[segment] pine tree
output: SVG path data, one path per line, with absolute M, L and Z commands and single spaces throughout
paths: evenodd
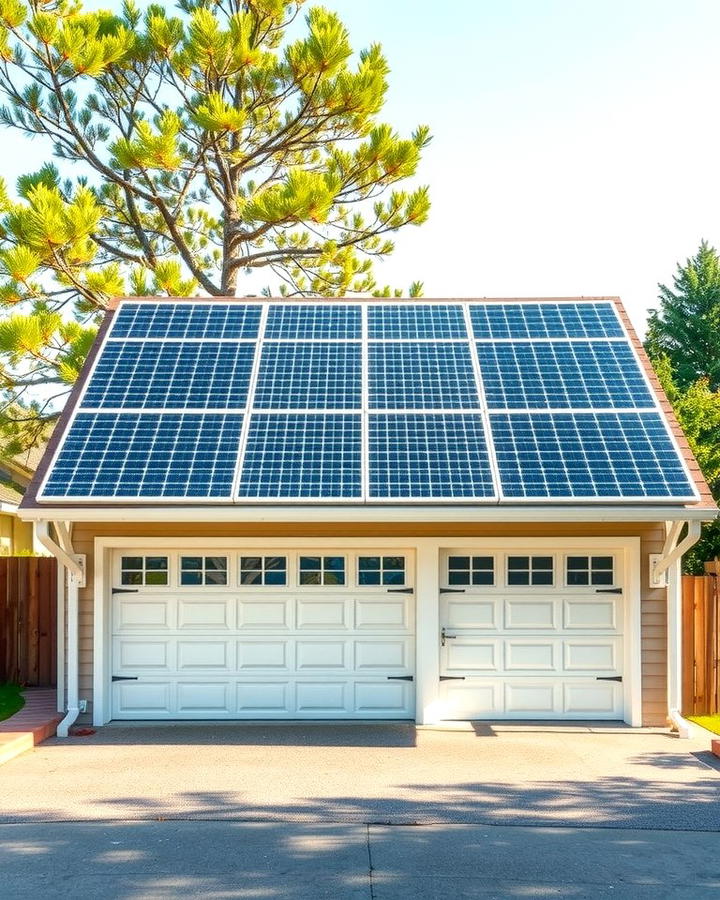
M 650 311 L 646 345 L 651 358 L 667 357 L 670 363 L 673 379 L 678 388 L 685 389 L 699 379 L 707 379 L 710 390 L 715 391 L 720 387 L 720 258 L 716 250 L 703 240 L 695 257 L 687 260 L 684 266 L 678 265 L 673 281 L 674 290 L 659 284 L 660 309 Z
M 414 175 L 430 133 L 422 126 L 405 138 L 379 119 L 387 89 L 388 65 L 378 44 L 354 56 L 348 33 L 335 13 L 320 7 L 309 8 L 301 36 L 289 39 L 304 0 L 180 0 L 175 16 L 156 4 L 142 12 L 129 0 L 119 13 L 83 10 L 79 0 L 0 0 L 0 93 L 6 98 L 0 121 L 13 130 L 48 140 L 58 161 L 20 179 L 15 197 L 0 182 L 0 304 L 13 309 L 0 322 L 0 387 L 6 395 L 0 422 L 11 450 L 35 438 L 57 409 L 56 395 L 75 379 L 93 336 L 96 319 L 113 295 L 224 296 L 243 293 L 242 277 L 255 269 L 267 274 L 268 289 L 286 295 L 343 296 L 354 292 L 390 295 L 390 288 L 377 286 L 372 263 L 392 253 L 394 231 L 426 221 L 429 209 L 428 188 L 405 189 L 400 185 Z M 409 294 L 419 295 L 422 285 L 414 283 Z

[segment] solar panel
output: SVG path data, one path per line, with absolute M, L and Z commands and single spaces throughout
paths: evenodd
M 361 347 L 359 343 L 265 343 L 263 347 L 257 384 L 254 397 L 254 408 L 259 409 L 349 409 L 361 407 Z
M 122 301 L 93 365 L 78 409 L 48 471 L 39 499 L 174 500 L 242 502 L 306 501 L 355 502 L 453 501 L 474 503 L 508 501 L 556 502 L 582 498 L 606 502 L 690 500 L 696 491 L 614 304 L 606 301 L 461 302 L 319 301 L 315 302 L 146 301 Z M 467 334 L 468 308 L 474 334 Z
M 630 413 L 535 413 L 491 414 L 491 429 L 503 493 L 506 498 L 692 498 L 693 490 L 659 414 L 654 412 Z
M 359 414 L 254 414 L 250 424 L 239 490 L 239 498 L 292 499 L 307 498 L 330 499 L 362 499 L 361 454 L 361 418 Z
M 623 337 L 624 333 L 614 305 L 608 302 L 588 303 L 474 303 L 470 305 L 470 313 L 475 339 L 525 338 L 610 337 Z
M 197 414 L 79 413 L 73 421 L 44 489 L 46 497 L 165 498 L 212 498 L 229 499 L 237 457 L 243 415 Z
M 477 347 L 487 402 L 490 409 L 574 408 L 648 408 L 655 404 L 639 365 L 630 346 L 624 342 L 596 341 L 553 341 L 547 342 L 478 343 Z
M 376 414 L 369 417 L 369 495 L 371 499 L 416 498 L 441 498 L 486 499 L 495 495 L 484 430 L 479 416 L 470 414 Z
M 368 310 L 368 334 L 370 339 L 437 339 L 466 338 L 467 334 L 462 307 L 457 304 L 412 304 L 405 302 L 392 305 L 369 305 Z
M 114 318 L 110 336 L 114 338 L 257 338 L 261 313 L 260 304 L 249 305 L 238 303 L 217 303 L 209 301 L 194 303 L 178 303 L 168 300 L 160 303 L 136 303 L 128 302 L 121 304 Z
M 361 306 L 345 303 L 332 305 L 314 304 L 302 304 L 272 305 L 269 309 L 265 332 L 265 339 L 360 339 L 362 335 Z
M 86 408 L 203 408 L 212 409 L 245 407 L 255 348 L 253 343 L 187 342 L 150 342 L 146 343 L 111 341 L 107 345 L 90 379 L 82 404 Z
M 466 343 L 390 343 L 370 343 L 368 350 L 369 355 L 368 372 L 371 409 L 456 409 L 479 408 L 480 402 L 469 349 Z

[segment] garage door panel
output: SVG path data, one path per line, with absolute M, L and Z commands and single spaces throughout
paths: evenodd
M 617 626 L 617 603 L 615 599 L 606 598 L 600 599 L 579 599 L 574 598 L 564 601 L 564 625 L 565 629 L 600 630 L 614 630 Z
M 559 709 L 558 696 L 560 689 L 560 685 L 553 683 L 548 683 L 527 681 L 521 682 L 505 683 L 504 687 L 505 697 L 505 710 L 511 715 L 534 717 L 538 715 L 546 715 L 555 713 Z
M 128 717 L 140 718 L 144 717 L 169 715 L 173 706 L 171 698 L 174 692 L 174 684 L 168 681 L 139 681 L 137 682 L 121 682 L 114 685 L 117 712 Z
M 441 687 L 441 696 L 448 719 L 491 718 L 502 716 L 504 712 L 502 697 L 502 686 L 496 682 L 485 682 L 479 681 L 467 682 L 457 682 L 452 681 L 444 683 Z
M 171 599 L 143 598 L 130 600 L 121 598 L 115 605 L 114 630 L 119 631 L 131 631 L 153 629 L 168 629 L 172 627 L 171 614 Z
M 324 629 L 332 630 L 345 629 L 349 628 L 349 617 L 347 601 L 343 598 L 339 599 L 311 598 L 313 599 L 300 598 L 296 601 L 297 617 L 297 630 L 307 629 L 311 630 Z
M 219 717 L 227 716 L 230 686 L 228 682 L 193 682 L 179 681 L 177 685 L 177 708 L 179 713 L 184 714 L 191 713 L 197 715 L 215 715 Z
M 411 703 L 411 699 L 409 695 L 412 690 L 412 686 L 403 682 L 395 682 L 357 681 L 354 685 L 354 709 L 356 713 L 371 716 L 380 713 L 401 717 Z
M 556 654 L 556 643 L 551 641 L 519 640 L 518 639 L 506 641 L 504 647 L 505 669 L 509 671 L 542 671 L 553 672 L 557 669 Z
M 601 682 L 584 682 L 582 683 L 566 683 L 563 687 L 563 713 L 571 715 L 583 714 L 588 715 L 611 715 L 620 716 L 622 708 L 621 690 L 615 683 Z
M 565 640 L 564 645 L 564 668 L 568 671 L 616 672 L 619 668 L 622 654 L 622 645 L 620 639 L 575 640 Z
M 232 628 L 231 617 L 232 605 L 228 599 L 194 601 L 181 599 L 178 605 L 178 629 L 193 630 L 205 629 L 212 630 L 228 630 Z
M 349 688 L 347 681 L 297 681 L 296 686 L 296 708 L 299 713 L 314 713 L 319 715 L 342 714 L 346 712 L 347 702 L 346 693 Z
M 517 597 L 504 600 L 504 629 L 540 629 L 544 630 L 556 628 L 556 617 L 555 613 L 556 603 L 554 598 L 542 599 Z
M 402 640 L 361 640 L 355 642 L 355 669 L 359 671 L 374 670 L 405 669 L 411 665 L 411 647 L 408 641 Z
M 496 671 L 499 667 L 500 648 L 498 640 L 490 640 L 476 639 L 459 636 L 446 646 L 446 668 L 449 673 L 484 671 Z
M 384 597 L 376 598 L 359 597 L 355 602 L 356 628 L 362 630 L 393 630 L 400 629 L 405 630 L 409 627 L 410 619 L 409 610 L 410 600 L 398 598 L 389 599 Z
M 331 669 L 335 670 L 347 668 L 348 647 L 346 641 L 312 641 L 298 640 L 296 646 L 297 670 L 304 670 L 311 669 L 326 670 Z
M 475 600 L 449 600 L 447 604 L 447 617 L 448 627 L 454 629 L 474 628 L 485 629 L 493 629 L 497 627 L 496 614 L 496 602 L 492 600 L 485 601 Z
M 291 607 L 289 599 L 250 599 L 240 598 L 237 603 L 238 611 L 238 630 L 267 629 L 289 629 L 291 625 Z
M 238 641 L 237 646 L 237 667 L 239 671 L 265 669 L 286 670 L 290 668 L 290 662 L 289 658 L 292 648 L 286 641 L 255 640 L 257 641 Z
M 250 682 L 241 682 L 236 685 L 236 703 L 235 710 L 236 714 L 247 717 L 269 715 L 276 717 L 289 717 L 293 711 L 290 698 L 292 691 L 292 686 L 289 682 L 261 681 L 254 681 Z
M 231 648 L 226 641 L 199 641 L 179 641 L 177 645 L 178 670 L 197 669 L 227 669 L 234 665 Z
M 120 638 L 115 641 L 114 654 L 119 671 L 153 670 L 174 668 L 174 646 L 166 640 L 149 640 L 127 639 Z

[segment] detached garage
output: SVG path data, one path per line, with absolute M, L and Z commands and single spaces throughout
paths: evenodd
M 37 522 L 40 538 L 68 570 L 67 595 L 58 606 L 62 635 L 59 707 L 67 713 L 62 732 L 86 709 L 96 726 L 116 719 L 412 719 L 422 723 L 453 719 L 604 719 L 663 725 L 680 698 L 679 560 L 717 510 L 618 300 L 594 298 L 562 300 L 395 301 L 123 299 L 110 311 L 21 511 Z

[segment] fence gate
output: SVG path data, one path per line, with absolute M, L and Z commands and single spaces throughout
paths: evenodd
M 720 684 L 718 662 L 720 651 L 720 625 L 718 586 L 718 577 L 714 575 L 699 576 L 683 576 L 682 583 L 683 613 L 683 715 L 706 715 L 720 713 Z
M 38 557 L 0 557 L 0 681 L 9 681 L 31 686 L 53 687 L 56 683 L 56 632 L 57 562 L 54 558 Z

